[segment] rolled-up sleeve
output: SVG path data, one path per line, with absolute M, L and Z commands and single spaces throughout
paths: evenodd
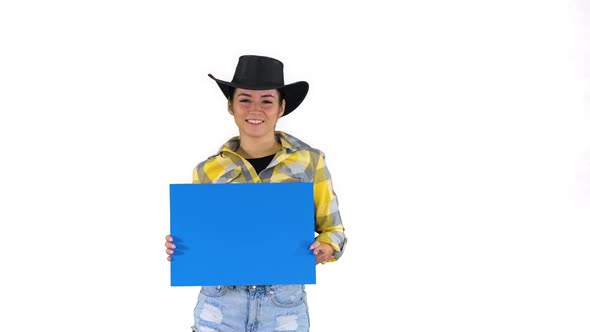
M 317 163 L 314 179 L 315 220 L 315 229 L 318 234 L 316 240 L 331 245 L 335 251 L 333 261 L 337 260 L 343 254 L 347 240 L 345 234 L 339 210 L 337 197 L 334 191 L 330 174 L 325 162 L 325 157 L 323 153 L 320 153 Z

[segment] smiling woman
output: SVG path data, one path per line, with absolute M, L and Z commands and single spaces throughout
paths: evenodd
M 279 151 L 281 147 L 280 143 L 274 138 L 275 127 L 279 117 L 284 114 L 285 106 L 285 101 L 277 90 L 248 90 L 236 88 L 232 97 L 228 99 L 228 110 L 234 117 L 235 122 L 239 129 L 241 142 L 238 151 L 242 153 L 246 158 L 258 158 L 273 154 Z
M 315 206 L 315 230 L 317 234 L 315 241 L 308 248 L 316 256 L 316 264 L 336 261 L 344 251 L 346 240 L 340 216 L 337 199 L 333 189 L 330 174 L 326 166 L 323 153 L 291 135 L 275 130 L 278 118 L 287 115 L 299 106 L 307 94 L 309 84 L 303 81 L 285 85 L 283 81 L 283 64 L 276 59 L 259 56 L 241 56 L 232 82 L 221 81 L 210 75 L 217 83 L 227 99 L 227 109 L 234 118 L 240 135 L 231 139 L 223 145 L 217 154 L 200 163 L 193 171 L 193 183 L 254 183 L 277 182 L 312 182 Z M 291 331 L 305 332 L 309 330 L 309 318 L 304 285 L 251 285 L 247 286 L 206 286 L 202 287 L 194 313 L 195 322 L 193 331 Z M 165 244 L 168 260 L 172 260 L 175 247 L 172 235 L 167 235 Z

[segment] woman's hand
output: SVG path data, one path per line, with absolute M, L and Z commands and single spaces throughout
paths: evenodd
M 165 245 L 167 249 L 166 250 L 167 255 L 168 253 L 167 260 L 169 261 L 173 260 L 172 259 L 171 255 L 174 253 L 174 249 L 177 247 L 173 244 L 173 238 L 169 235 L 167 235 Z
M 320 263 L 325 263 L 325 262 L 334 258 L 334 249 L 331 245 L 317 241 L 315 241 L 310 247 L 309 249 L 313 251 L 313 253 L 316 257 L 316 265 Z

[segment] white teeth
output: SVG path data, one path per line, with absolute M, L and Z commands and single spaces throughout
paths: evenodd
M 263 122 L 262 120 L 245 120 L 249 123 L 255 124 L 259 124 Z

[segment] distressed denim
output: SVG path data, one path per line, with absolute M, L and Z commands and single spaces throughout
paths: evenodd
M 278 331 L 289 332 L 309 332 L 309 316 L 304 285 L 273 285 L 271 286 L 202 286 L 197 304 L 194 310 L 195 323 L 192 329 L 196 332 L 272 332 Z

